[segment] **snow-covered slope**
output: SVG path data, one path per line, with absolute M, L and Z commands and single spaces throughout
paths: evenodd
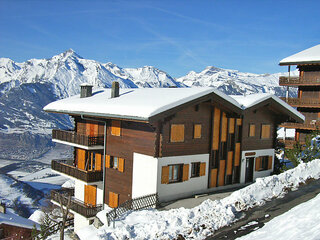
M 289 73 L 260 74 L 249 73 L 245 73 L 234 70 L 223 69 L 211 66 L 209 66 L 202 71 L 198 73 L 191 71 L 185 76 L 178 78 L 177 81 L 186 85 L 190 87 L 201 87 L 206 86 L 215 87 L 227 94 L 242 94 L 261 93 L 269 92 L 274 94 L 278 96 L 285 96 L 285 88 L 279 86 L 279 76 L 285 76 Z M 299 74 L 297 70 L 291 73 L 292 76 L 296 76 Z M 296 91 L 294 88 L 290 94 L 292 96 L 296 95 Z

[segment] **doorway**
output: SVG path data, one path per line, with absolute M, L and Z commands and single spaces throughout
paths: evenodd
M 254 157 L 247 157 L 246 160 L 246 168 L 245 183 L 252 182 L 253 182 L 253 171 L 254 161 Z

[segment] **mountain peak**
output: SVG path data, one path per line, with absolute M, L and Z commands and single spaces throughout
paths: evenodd
M 65 59 L 70 58 L 77 58 L 84 59 L 79 55 L 74 51 L 74 50 L 70 48 L 70 49 L 67 50 L 62 53 L 57 55 L 58 56 L 61 58 Z

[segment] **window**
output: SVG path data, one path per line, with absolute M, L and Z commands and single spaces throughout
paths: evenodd
M 193 134 L 194 132 L 193 137 L 194 139 L 198 139 L 201 138 L 201 134 L 202 126 L 201 124 L 194 124 L 194 130 Z
M 111 156 L 110 161 L 110 168 L 118 169 L 118 157 Z
M 271 135 L 270 132 L 271 132 L 270 129 L 270 125 L 268 124 L 262 124 L 261 129 L 261 139 L 269 139 Z
M 119 201 L 119 194 L 117 194 L 113 192 L 109 192 L 109 206 L 113 208 L 118 207 Z
M 178 182 L 182 181 L 182 170 L 183 164 L 177 164 L 175 165 L 170 165 L 169 168 L 169 183 L 174 182 Z
M 111 123 L 111 135 L 118 136 L 122 135 L 121 134 L 121 121 L 116 120 L 112 120 Z
M 170 141 L 171 142 L 184 142 L 184 124 L 171 124 Z
M 200 175 L 200 162 L 194 162 L 196 163 L 192 163 L 191 170 L 191 178 L 194 177 L 199 177 Z
M 254 137 L 255 135 L 255 124 L 249 124 L 249 137 Z
M 122 158 L 108 155 L 106 155 L 106 168 L 111 168 L 116 169 L 121 172 L 124 172 L 125 162 L 126 161 Z
M 262 171 L 267 170 L 272 168 L 272 156 L 261 156 L 256 158 L 256 162 L 255 171 Z

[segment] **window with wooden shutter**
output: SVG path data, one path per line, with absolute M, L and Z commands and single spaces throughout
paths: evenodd
M 77 160 L 78 168 L 82 170 L 85 170 L 86 151 L 82 149 L 77 148 L 76 150 L 76 154 Z
M 200 176 L 205 176 L 206 170 L 206 163 L 204 162 L 203 161 L 200 165 Z
M 170 142 L 184 142 L 184 124 L 171 124 L 170 138 Z
M 110 168 L 110 155 L 106 155 L 106 162 L 105 166 L 106 168 Z
M 201 138 L 201 134 L 202 126 L 201 124 L 194 124 L 194 134 L 193 138 L 196 139 Z
M 161 180 L 161 184 L 168 184 L 169 182 L 169 166 L 164 166 L 162 167 Z
M 109 206 L 113 208 L 118 207 L 119 201 L 119 194 L 113 193 L 114 192 L 109 192 Z
M 182 181 L 187 181 L 189 178 L 189 164 L 184 164 L 183 167 L 183 172 Z
M 122 135 L 121 134 L 121 121 L 116 120 L 112 120 L 111 123 L 111 135 L 118 136 Z
M 94 185 L 85 185 L 84 188 L 85 186 L 84 193 L 84 200 L 85 204 L 89 205 L 90 206 L 94 206 L 96 205 L 96 201 L 97 187 Z
M 270 129 L 271 131 L 271 126 L 268 124 L 262 124 L 261 129 L 261 139 L 268 139 L 271 137 L 271 133 Z
M 124 172 L 124 163 L 125 165 L 124 161 L 125 162 L 123 158 L 118 158 L 119 162 L 119 165 L 118 169 L 120 172 Z
M 249 137 L 254 137 L 255 135 L 255 124 L 249 124 Z
M 198 162 L 195 162 L 191 164 L 191 178 L 195 177 L 199 177 L 200 175 L 200 164 L 202 163 Z
M 260 169 L 261 162 L 261 158 L 260 157 L 256 157 L 255 166 L 255 171 L 259 171 Z
M 102 169 L 102 154 L 98 153 L 96 153 L 95 156 L 95 170 L 97 171 L 101 171 Z
M 270 156 L 268 158 L 268 169 L 272 169 L 273 158 L 274 157 Z

